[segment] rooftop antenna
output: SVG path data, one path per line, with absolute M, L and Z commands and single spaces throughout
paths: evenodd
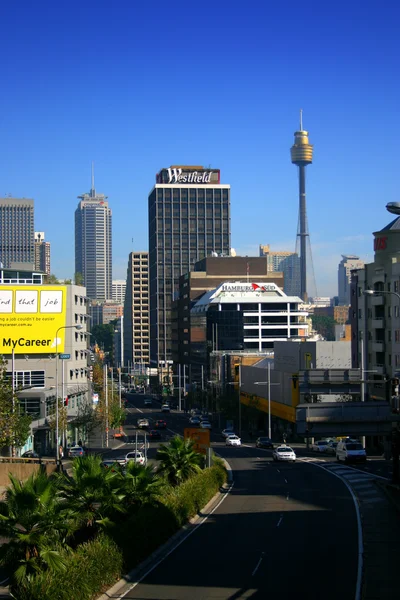
M 91 192 L 92 197 L 95 196 L 95 190 L 94 173 L 94 161 L 92 161 L 91 168 Z
M 303 113 L 303 109 L 300 109 L 300 131 L 303 131 L 302 117 Z

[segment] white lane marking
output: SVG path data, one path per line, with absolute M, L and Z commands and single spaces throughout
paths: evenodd
M 283 519 L 283 517 L 281 516 L 276 526 L 277 527 L 279 527 Z
M 258 569 L 262 561 L 264 556 L 264 551 L 261 555 L 261 556 L 257 564 L 252 573 L 252 576 L 254 576 Z
M 8 582 L 9 578 L 7 578 L 2 581 L 0 581 L 0 585 L 1 585 Z
M 146 577 L 156 568 L 185 541 L 204 523 L 208 520 L 208 519 L 219 507 L 231 491 L 234 485 L 234 481 L 232 481 L 231 485 L 211 512 L 203 518 L 200 522 L 196 524 L 194 528 L 188 531 L 187 535 L 186 535 L 161 558 L 144 573 L 137 581 L 133 583 L 125 593 L 120 597 L 123 598 L 133 589 Z
M 327 469 L 326 467 L 314 462 L 315 463 L 307 463 L 322 469 L 326 472 L 330 473 L 342 481 L 349 491 L 353 500 L 354 505 L 356 514 L 357 527 L 358 535 L 358 562 L 356 586 L 355 595 L 355 600 L 360 600 L 361 598 L 362 573 L 363 567 L 363 539 L 361 521 L 361 516 L 358 502 L 355 494 L 350 485 L 346 480 L 346 479 L 331 469 Z
M 281 470 L 277 469 L 277 472 L 280 473 L 280 471 Z
M 289 498 L 289 494 L 288 493 L 286 499 L 288 502 Z
M 286 478 L 285 481 L 286 485 L 288 482 Z

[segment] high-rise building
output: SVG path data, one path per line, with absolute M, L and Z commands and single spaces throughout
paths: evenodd
M 36 269 L 50 275 L 50 243 L 45 241 L 45 232 L 34 232 L 34 257 L 35 259 L 34 264 Z
M 89 194 L 84 194 L 78 197 L 80 201 L 75 212 L 75 272 L 81 274 L 83 278 L 83 284 L 86 288 L 88 297 L 93 300 L 104 301 L 112 299 L 112 212 L 109 206 L 105 195 L 96 193 L 94 185 L 94 176 L 92 171 L 92 186 Z
M 6 197 L 8 198 L 0 198 L 0 263 L 5 268 L 10 268 L 12 263 L 28 263 L 32 269 L 34 262 L 34 199 L 16 198 Z
M 149 194 L 149 256 L 150 312 L 150 359 L 152 366 L 170 362 L 172 358 L 171 327 L 172 300 L 179 287 L 179 277 L 192 269 L 195 262 L 204 257 L 212 255 L 230 255 L 230 186 L 220 183 L 220 169 L 205 169 L 199 166 L 171 166 L 160 171 L 156 178 L 156 184 Z
M 124 326 L 123 330 L 124 346 L 124 358 L 125 364 L 138 365 L 149 365 L 150 360 L 149 355 L 149 291 L 148 252 L 132 252 L 129 256 L 126 285 L 125 301 L 124 308 Z
M 363 268 L 365 263 L 358 256 L 352 255 L 342 255 L 342 260 L 339 264 L 338 269 L 338 289 L 339 305 L 350 305 L 351 273 L 352 270 Z
M 267 256 L 268 268 L 268 272 L 282 272 L 284 277 L 284 284 L 283 288 L 285 293 L 290 296 L 300 296 L 301 292 L 300 277 L 300 259 L 297 253 L 288 251 L 271 251 L 269 245 L 259 245 L 259 256 Z
M 125 299 L 126 284 L 126 280 L 112 280 L 112 300 L 119 303 L 123 304 Z
M 306 189 L 305 185 L 306 175 L 306 166 L 312 163 L 313 155 L 313 146 L 309 143 L 307 131 L 303 130 L 302 115 L 302 109 L 300 112 L 300 129 L 294 133 L 295 139 L 294 144 L 291 148 L 291 162 L 299 167 L 299 219 L 297 237 L 300 248 L 300 295 L 304 302 L 308 302 L 307 281 L 307 245 L 311 254 L 306 209 Z

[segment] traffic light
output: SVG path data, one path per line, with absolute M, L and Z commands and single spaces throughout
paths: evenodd
M 394 396 L 398 396 L 399 394 L 399 378 L 395 377 L 391 379 L 391 395 Z

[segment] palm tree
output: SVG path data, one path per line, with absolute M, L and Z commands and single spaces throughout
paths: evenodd
M 127 465 L 126 472 L 124 478 L 124 490 L 126 495 L 126 499 L 129 504 L 138 507 L 146 503 L 154 503 L 160 495 L 164 483 L 157 475 L 152 466 L 144 466 L 130 460 Z
M 66 553 L 60 552 L 61 545 L 65 543 L 74 530 L 72 515 L 58 493 L 58 489 L 55 481 L 42 472 L 38 472 L 24 482 L 20 482 L 10 474 L 11 486 L 6 490 L 5 500 L 0 502 L 0 535 L 5 537 L 9 541 L 0 548 L 0 560 L 12 574 L 12 579 L 19 585 L 42 569 L 62 570 L 66 569 L 64 558 Z
M 201 470 L 200 466 L 203 460 L 203 456 L 194 450 L 194 442 L 190 439 L 185 440 L 178 436 L 176 436 L 169 441 L 169 446 L 161 445 L 157 453 L 157 458 L 160 462 L 159 472 L 164 473 L 168 479 L 169 483 L 175 486 L 180 484 L 187 479 L 193 474 Z
M 125 497 L 122 474 L 117 470 L 104 468 L 101 456 L 90 455 L 83 457 L 78 457 L 73 460 L 71 478 L 64 474 L 59 475 L 62 494 L 68 505 L 75 515 L 80 526 L 95 530 L 99 527 L 108 527 L 118 515 L 127 512 L 123 502 Z

